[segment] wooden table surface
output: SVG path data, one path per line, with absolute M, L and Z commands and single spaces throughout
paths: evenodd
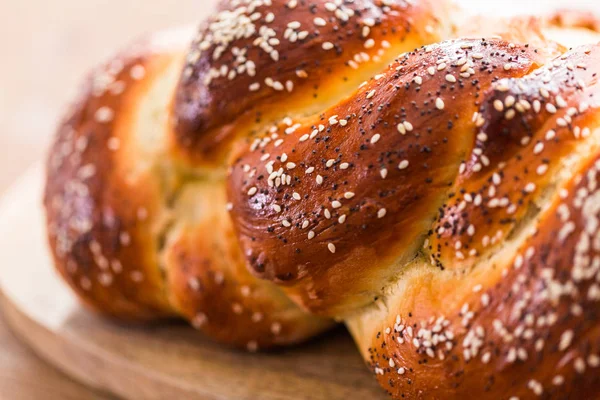
M 179 0 L 175 2 L 164 0 L 0 0 L 0 45 L 3 55 L 0 65 L 0 194 L 30 165 L 43 157 L 61 111 L 76 91 L 77 85 L 88 69 L 104 59 L 120 47 L 145 32 L 185 24 L 197 24 L 212 6 L 213 0 Z M 61 400 L 110 399 L 110 396 L 94 392 L 73 381 L 42 361 L 13 335 L 0 314 L 0 400 L 30 400 L 34 399 Z

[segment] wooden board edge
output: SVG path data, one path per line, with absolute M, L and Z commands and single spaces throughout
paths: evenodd
M 209 400 L 221 400 L 210 393 L 199 393 L 196 389 L 183 386 L 178 382 L 170 382 L 145 371 L 141 371 L 136 365 L 113 359 L 109 359 L 110 355 L 82 346 L 76 338 L 62 336 L 38 324 L 16 307 L 6 295 L 0 291 L 0 308 L 10 329 L 19 340 L 33 350 L 36 355 L 68 376 L 90 388 L 99 392 L 124 398 L 138 398 L 143 392 L 143 398 L 148 400 L 170 398 L 174 395 L 178 398 L 197 398 Z M 111 376 L 119 376 L 118 380 L 111 379 Z

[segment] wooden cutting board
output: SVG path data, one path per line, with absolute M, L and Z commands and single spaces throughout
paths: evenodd
M 81 308 L 75 298 L 54 272 L 46 245 L 41 201 L 42 185 L 42 168 L 38 166 L 33 169 L 0 200 L 0 254 L 4 255 L 0 268 L 0 305 L 9 324 L 20 338 L 27 343 L 42 357 L 72 377 L 92 387 L 129 399 L 208 399 L 231 400 L 309 399 L 315 400 L 358 399 L 378 400 L 386 398 L 365 366 L 346 331 L 341 328 L 321 338 L 289 350 L 267 354 L 246 354 L 215 345 L 184 324 L 175 322 L 147 326 L 128 326 L 101 319 Z

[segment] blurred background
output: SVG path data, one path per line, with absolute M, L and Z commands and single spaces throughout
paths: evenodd
M 105 59 L 129 41 L 145 32 L 185 24 L 195 24 L 207 14 L 215 0 L 99 0 L 0 0 L 0 45 L 3 55 L 0 65 L 0 190 L 4 189 L 26 166 L 43 155 L 61 111 L 77 91 L 77 85 L 90 67 Z
M 186 24 L 196 24 L 209 13 L 216 0 L 55 0 L 0 0 L 0 45 L 3 55 L 0 65 L 0 194 L 30 165 L 43 157 L 62 110 L 77 90 L 77 85 L 87 70 L 139 35 L 157 29 Z M 0 315 L 0 399 L 104 399 L 109 397 L 90 391 L 71 381 L 40 361 L 9 333 Z M 462 0 L 472 11 L 498 14 L 537 13 L 556 7 L 574 7 L 600 10 L 600 0 Z

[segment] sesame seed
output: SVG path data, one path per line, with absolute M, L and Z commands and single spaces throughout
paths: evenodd
M 563 384 L 564 382 L 564 377 L 560 375 L 556 375 L 552 380 L 552 384 L 556 386 L 559 386 Z
M 195 315 L 195 317 L 191 320 L 192 326 L 196 329 L 201 329 L 203 325 L 207 322 L 208 318 L 207 317 L 204 313 L 199 313 Z
M 325 7 L 328 11 L 333 12 L 337 10 L 337 5 L 331 2 L 327 2 L 326 4 L 325 2 Z
M 326 20 L 320 17 L 316 17 L 313 22 L 317 26 L 326 26 L 327 23 Z
M 282 83 L 278 81 L 273 83 L 273 89 L 277 91 L 283 91 L 284 89 L 284 87 Z
M 536 172 L 539 175 L 543 175 L 547 172 L 548 168 L 548 165 L 546 164 L 542 164 L 537 167 Z
M 531 379 L 528 383 L 528 388 L 532 390 L 536 395 L 541 396 L 543 393 L 543 386 L 538 381 Z
M 104 106 L 98 109 L 95 114 L 95 120 L 100 123 L 107 123 L 112 121 L 114 117 L 114 113 L 112 109 L 108 107 Z
M 574 367 L 577 373 L 582 374 L 584 373 L 586 368 L 585 361 L 580 357 L 574 361 Z
M 482 363 L 486 364 L 489 363 L 489 362 L 491 358 L 491 353 L 489 352 L 485 352 L 487 353 L 484 353 L 481 359 Z
M 515 104 L 516 100 L 514 96 L 509 95 L 509 96 L 506 97 L 505 100 L 504 104 L 506 108 L 510 108 L 511 107 Z
M 533 183 L 531 182 L 527 184 L 524 189 L 525 192 L 530 193 L 534 192 L 536 188 L 536 185 Z
M 328 243 L 327 247 L 328 247 L 329 250 L 333 255 L 336 251 L 336 246 L 332 243 Z
M 546 105 L 546 109 L 549 113 L 553 114 L 557 112 L 557 111 L 556 107 L 552 104 L 551 103 L 547 103 Z
M 440 110 L 443 110 L 445 106 L 444 101 L 440 98 L 438 97 L 435 102 L 436 108 Z
M 146 70 L 145 70 L 144 66 L 138 64 L 138 65 L 133 66 L 130 71 L 130 76 L 135 80 L 140 80 L 144 78 L 146 74 Z
M 279 335 L 281 331 L 282 327 L 281 323 L 275 322 L 271 325 L 271 332 L 275 335 Z
M 451 83 L 455 83 L 457 81 L 455 77 L 453 75 L 449 74 L 448 73 L 445 77 L 446 81 L 447 81 Z
M 481 304 L 485 307 L 487 307 L 488 306 L 490 302 L 490 298 L 489 294 L 485 293 L 481 296 Z
M 107 142 L 107 146 L 109 150 L 114 151 L 116 151 L 120 149 L 121 142 L 119 138 L 115 137 L 111 137 Z
M 288 80 L 285 85 L 288 92 L 292 92 L 294 87 L 294 83 L 290 80 Z
M 567 330 L 562 333 L 562 334 L 560 338 L 559 345 L 559 350 L 562 351 L 566 350 L 570 345 L 574 336 L 574 334 L 572 330 Z

